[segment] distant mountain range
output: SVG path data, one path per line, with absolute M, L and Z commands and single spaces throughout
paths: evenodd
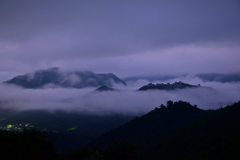
M 226 74 L 216 73 L 202 73 L 200 74 L 190 75 L 191 76 L 197 77 L 206 82 L 207 81 L 212 82 L 214 82 L 212 81 L 225 83 L 230 82 L 240 82 L 240 73 L 230 73 Z M 150 82 L 157 81 L 166 81 L 164 82 L 175 79 L 184 78 L 188 76 L 190 74 L 183 74 L 181 75 L 159 75 L 145 76 L 141 76 L 129 77 L 122 79 L 126 82 L 130 81 L 145 80 L 146 80 Z
M 139 91 L 154 90 L 172 90 L 179 89 L 194 88 L 198 88 L 202 86 L 200 84 L 196 85 L 193 85 L 181 82 L 181 81 L 178 82 L 176 82 L 172 84 L 169 83 L 165 84 L 161 83 L 159 84 L 155 84 L 149 83 L 149 84 L 142 87 L 138 89 Z
M 198 77 L 204 81 L 213 81 L 225 83 L 228 82 L 240 82 L 240 73 L 235 73 L 225 74 L 209 73 L 207 74 L 197 74 L 196 76 Z
M 156 90 L 174 90 L 179 89 L 196 88 L 203 88 L 212 89 L 209 87 L 204 87 L 199 84 L 198 85 L 194 85 L 186 83 L 184 83 L 180 81 L 178 82 L 176 82 L 172 84 L 168 83 L 164 84 L 165 83 L 160 83 L 156 84 L 150 83 L 139 88 L 138 91 Z M 113 88 L 106 86 L 102 86 L 98 88 L 94 91 L 101 91 L 99 92 L 108 91 L 121 91 L 121 90 Z
M 181 77 L 185 77 L 189 74 L 185 74 L 181 75 L 159 75 L 145 76 L 141 76 L 129 77 L 122 79 L 127 82 L 130 81 L 145 80 L 152 82 L 155 81 L 167 81 Z
M 65 88 L 77 88 L 92 87 L 96 87 L 98 91 L 115 91 L 118 89 L 110 88 L 115 84 L 127 85 L 126 83 L 115 75 L 111 73 L 101 74 L 96 74 L 91 71 L 75 71 L 71 72 L 61 71 L 57 66 L 52 68 L 39 70 L 35 71 L 22 75 L 17 76 L 9 80 L 2 82 L 8 84 L 13 84 L 25 88 L 30 88 L 34 89 L 43 88 L 56 88 L 60 87 Z M 193 85 L 185 83 L 180 81 L 172 84 L 168 83 L 164 84 L 165 83 L 160 83 L 154 84 L 150 83 L 138 89 L 139 91 L 154 90 L 173 90 L 178 89 L 195 88 L 199 88 L 203 86 L 197 85 Z M 231 74 L 227 75 L 217 74 L 199 74 L 195 75 L 205 81 L 210 81 L 231 82 L 235 82 L 240 81 L 239 76 L 240 74 Z M 154 76 L 156 77 L 152 77 L 152 81 L 155 78 L 163 80 L 167 80 L 176 78 L 176 76 L 172 76 L 158 77 Z M 133 78 L 129 78 L 125 81 L 138 80 Z M 181 75 L 181 77 L 188 76 L 186 75 Z
M 71 88 L 76 88 L 93 87 L 108 86 L 112 86 L 115 84 L 119 84 L 126 85 L 126 83 L 115 75 L 111 73 L 103 74 L 96 74 L 90 71 L 86 71 L 66 72 L 61 71 L 59 68 L 55 67 L 43 70 L 39 70 L 29 73 L 22 75 L 17 76 L 9 80 L 4 82 L 4 83 L 8 84 L 12 84 L 23 87 L 24 88 L 52 88 L 56 87 Z

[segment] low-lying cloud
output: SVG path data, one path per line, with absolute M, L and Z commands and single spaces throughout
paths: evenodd
M 202 109 L 216 109 L 231 104 L 240 100 L 239 96 L 240 94 L 240 83 L 231 83 L 209 82 L 202 82 L 199 78 L 191 77 L 180 77 L 182 78 L 170 80 L 169 82 L 181 81 L 193 84 L 200 84 L 203 86 L 207 86 L 206 88 L 190 89 L 185 89 L 169 91 L 161 91 L 157 90 L 151 91 L 136 91 L 139 87 L 148 83 L 148 80 L 140 80 L 135 83 L 129 83 L 127 87 L 114 86 L 121 91 L 113 91 L 99 92 L 95 91 L 95 88 L 77 89 L 66 89 L 62 88 L 46 89 L 24 89 L 14 86 L 4 85 L 0 85 L 0 106 L 3 108 L 12 108 L 18 110 L 46 110 L 50 111 L 61 110 L 69 112 L 84 112 L 98 114 L 110 114 L 115 113 L 139 115 L 146 113 L 155 108 L 160 106 L 160 104 L 166 104 L 166 101 L 171 100 L 176 101 L 180 100 L 190 102 L 191 104 L 195 104 Z M 160 81 L 156 81 L 153 83 L 161 83 Z

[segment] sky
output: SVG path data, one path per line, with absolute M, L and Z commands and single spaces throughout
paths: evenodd
M 170 91 L 136 92 L 138 88 L 151 82 L 146 79 L 142 79 L 132 82 L 128 82 L 127 88 L 118 88 L 121 92 L 93 93 L 94 88 L 80 89 L 82 90 L 61 88 L 55 89 L 40 89 L 36 90 L 26 89 L 0 84 L 0 103 L 2 107 L 21 109 L 75 110 L 99 113 L 117 112 L 138 114 L 147 112 L 161 104 L 165 104 L 167 100 L 181 100 L 196 104 L 203 109 L 215 109 L 239 101 L 240 89 L 240 82 L 223 83 L 219 82 L 206 82 L 193 75 L 211 73 L 227 74 L 240 73 L 240 0 L 123 0 L 69 0 L 0 0 L 0 82 L 6 81 L 18 75 L 22 75 L 35 70 L 59 67 L 63 70 L 78 71 L 90 70 L 96 73 L 112 73 L 122 79 L 137 76 L 143 77 L 156 75 L 167 76 L 179 75 L 169 81 L 155 81 L 162 83 L 181 81 L 192 84 L 199 84 L 213 89 L 211 90 L 203 89 Z
M 240 2 L 237 0 L 198 0 L 194 1 L 190 0 L 130 0 L 118 0 L 114 1 L 108 0 L 73 0 L 69 1 L 61 0 L 0 0 L 0 81 L 7 80 L 17 75 L 33 71 L 39 69 L 44 69 L 52 67 L 58 67 L 68 70 L 90 70 L 96 73 L 113 73 L 122 78 L 134 76 L 157 75 L 191 74 L 206 73 L 234 73 L 239 72 L 240 66 Z

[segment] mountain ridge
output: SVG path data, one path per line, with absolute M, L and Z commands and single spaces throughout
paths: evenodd
M 180 128 L 190 122 L 194 122 L 194 121 L 207 115 L 208 113 L 204 110 L 199 109 L 196 105 L 191 105 L 190 103 L 181 101 L 176 102 L 168 101 L 166 106 L 162 105 L 149 112 L 145 114 L 140 117 L 136 117 L 122 126 L 111 131 L 101 136 L 91 143 L 89 146 L 94 147 L 104 148 L 109 145 L 113 144 L 113 142 L 118 141 L 125 141 L 134 144 L 140 148 L 147 146 L 149 142 L 148 137 L 156 134 L 159 135 L 153 139 L 160 139 L 164 137 L 172 132 L 178 128 Z
M 239 135 L 240 127 L 239 123 L 240 119 L 240 101 L 229 106 L 215 110 L 204 110 L 200 109 L 195 105 L 191 105 L 190 103 L 181 101 L 176 102 L 168 101 L 166 106 L 162 105 L 142 116 L 134 119 L 117 128 L 106 133 L 89 143 L 88 147 L 103 149 L 114 144 L 116 142 L 126 142 L 132 144 L 137 147 L 138 152 L 144 156 L 144 159 L 160 159 L 173 160 L 177 159 L 181 160 L 190 159 L 239 159 L 240 155 L 239 153 L 240 141 Z
M 8 84 L 12 84 L 26 88 L 36 89 L 41 88 L 53 88 L 57 87 L 68 88 L 74 88 L 95 87 L 99 87 L 104 85 L 107 86 L 111 87 L 112 86 L 116 83 L 117 84 L 127 85 L 126 83 L 115 75 L 111 73 L 107 73 L 95 74 L 94 72 L 90 71 L 81 71 L 65 72 L 61 71 L 58 67 L 53 67 L 53 68 L 37 70 L 35 71 L 14 77 L 11 79 L 3 82 L 3 83 Z
M 198 88 L 203 87 L 199 84 L 197 85 L 193 85 L 181 82 L 181 81 L 177 82 L 176 82 L 172 84 L 168 83 L 166 84 L 162 83 L 158 83 L 156 84 L 150 83 L 147 85 L 145 85 L 139 88 L 138 91 L 154 90 L 174 90 L 179 89 L 194 88 Z

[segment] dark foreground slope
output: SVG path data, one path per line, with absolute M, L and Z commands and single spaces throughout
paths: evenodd
M 32 129 L 21 131 L 23 132 L 17 132 L 1 131 L 0 129 L 0 141 L 1 139 L 0 148 L 0 154 L 3 160 L 4 159 L 12 159 L 31 160 L 35 160 L 52 159 L 56 157 L 56 152 L 53 145 L 52 141 L 46 138 L 46 136 L 44 133 L 31 128 Z
M 117 129 L 111 131 L 100 137 L 91 143 L 91 146 L 95 147 L 104 148 L 109 145 L 114 143 L 116 141 L 124 141 L 129 142 L 135 145 L 140 149 L 146 148 L 147 146 L 151 146 L 156 140 L 160 140 L 170 134 L 176 130 L 205 116 L 210 113 L 203 110 L 198 109 L 197 107 L 190 104 L 186 102 L 181 101 L 173 103 L 172 101 L 168 101 L 167 106 L 161 105 L 160 108 L 156 108 L 147 114 L 140 117 L 137 117 L 129 122 L 125 124 Z
M 169 100 L 166 107 L 162 105 L 158 108 L 141 117 L 135 119 L 116 129 L 109 132 L 95 140 L 89 145 L 95 147 L 104 148 L 117 141 L 122 141 L 129 142 L 135 145 L 141 153 L 144 155 L 145 159 L 161 159 L 165 160 L 172 159 L 172 160 L 179 159 L 231 159 L 240 158 L 240 114 L 240 102 L 234 104 L 218 110 L 213 111 L 209 110 L 207 111 L 201 110 L 193 106 L 186 102 L 181 101 L 173 103 Z
M 176 131 L 170 135 L 166 137 L 161 141 L 159 141 L 147 151 L 151 155 L 153 159 L 191 159 L 226 159 L 239 159 L 240 157 L 240 108 L 240 100 L 239 102 L 227 107 L 218 110 L 204 118 L 197 121 L 187 126 Z
M 5 130 L 16 130 L 15 127 L 23 129 L 23 126 L 32 127 L 36 128 L 42 131 L 46 131 L 46 135 L 52 139 L 54 143 L 57 150 L 65 150 L 82 147 L 83 146 L 95 138 L 112 129 L 118 127 L 134 117 L 130 115 L 122 115 L 118 114 L 108 115 L 99 115 L 87 113 L 75 112 L 67 112 L 59 111 L 51 112 L 40 110 L 19 111 L 15 111 L 0 109 L 0 129 Z
M 71 159 L 92 160 L 121 160 L 125 159 L 134 160 L 160 160 L 203 160 L 225 160 L 240 159 L 240 101 L 234 104 L 218 110 L 212 111 L 211 110 L 205 111 L 199 109 L 186 102 L 181 101 L 177 102 L 168 101 L 166 106 L 162 105 L 147 114 L 133 120 L 118 128 L 103 135 L 91 143 L 91 145 L 106 147 L 102 150 L 86 148 L 81 148 L 60 153 L 55 151 L 51 142 L 47 140 L 44 135 L 34 130 L 26 131 L 18 133 L 2 131 L 0 133 L 1 146 L 0 154 L 7 156 L 13 153 L 10 158 L 33 159 L 56 159 L 67 160 Z M 122 141 L 116 143 L 115 141 Z

